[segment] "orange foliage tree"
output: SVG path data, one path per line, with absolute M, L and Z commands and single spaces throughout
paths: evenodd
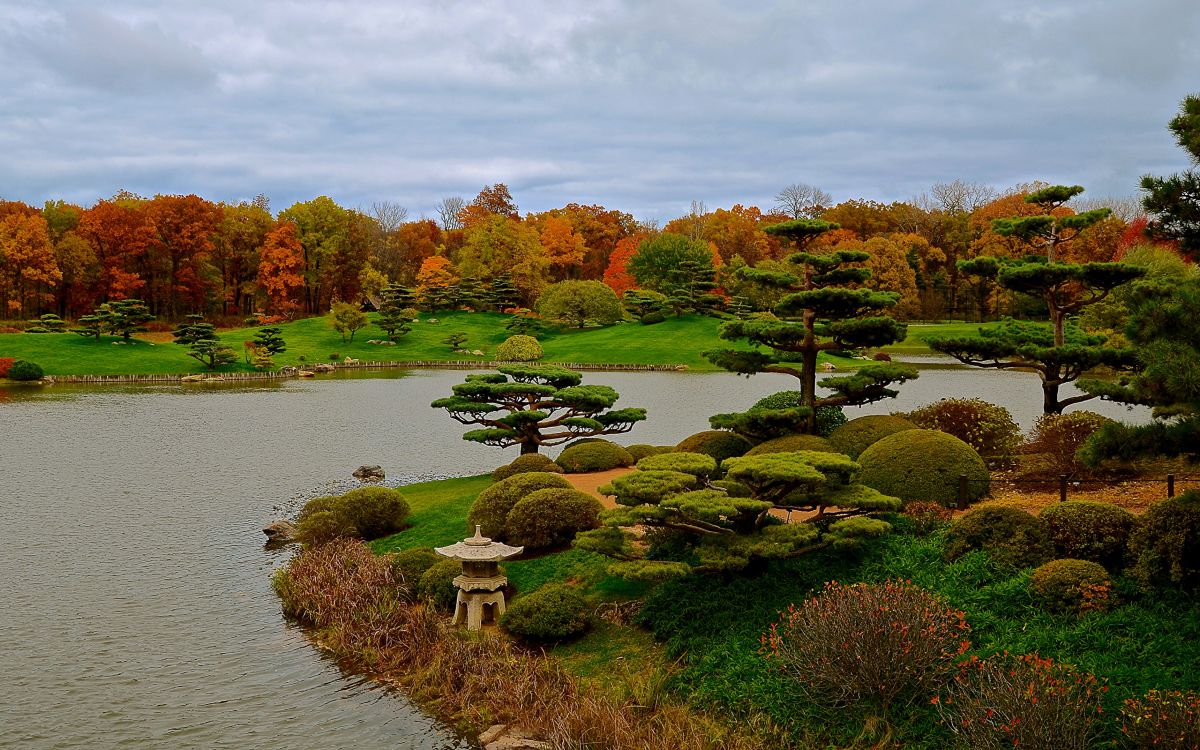
M 4 313 L 13 316 L 33 313 L 39 305 L 54 298 L 48 291 L 63 278 L 55 258 L 54 247 L 50 240 L 46 221 L 39 212 L 32 210 L 28 212 L 11 211 L 0 222 L 0 297 L 4 302 Z
M 651 236 L 646 233 L 639 233 L 622 238 L 617 242 L 615 250 L 611 254 L 608 266 L 603 275 L 603 281 L 620 297 L 625 291 L 637 288 L 637 282 L 627 268 L 629 262 L 637 252 L 641 243 Z
M 540 239 L 546 259 L 550 266 L 555 280 L 578 276 L 586 253 L 586 247 L 582 236 L 574 232 L 570 222 L 555 216 L 548 216 L 541 223 Z
M 299 229 L 295 223 L 281 219 L 266 236 L 260 252 L 258 271 L 258 283 L 264 294 L 268 311 L 274 314 L 289 316 L 300 307 L 299 296 L 305 284 L 304 274 L 305 266 Z
M 123 299 L 135 296 L 146 284 L 139 270 L 150 244 L 155 240 L 155 230 L 145 209 L 145 201 L 126 194 L 119 194 L 112 199 L 102 200 L 83 212 L 76 231 L 92 246 L 98 266 L 98 276 L 96 286 L 97 298 L 101 300 Z
M 202 311 L 207 300 L 210 283 L 206 272 L 221 212 L 218 206 L 196 195 L 158 195 L 146 204 L 145 209 L 154 228 L 155 235 L 148 247 L 147 267 L 149 271 L 147 300 L 153 312 L 177 319 L 182 304 L 191 312 Z

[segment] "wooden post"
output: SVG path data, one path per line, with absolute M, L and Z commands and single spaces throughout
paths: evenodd
M 1175 474 L 1167 474 L 1167 494 L 1169 499 L 1175 496 Z
M 958 487 L 956 503 L 956 507 L 966 507 L 969 503 L 969 496 L 968 479 L 965 474 L 960 474 L 958 478 Z
M 1059 479 L 1059 488 L 1060 502 L 1067 502 L 1067 474 L 1060 474 Z

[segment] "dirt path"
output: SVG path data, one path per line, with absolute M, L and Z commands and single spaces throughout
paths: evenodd
M 563 477 L 577 489 L 597 497 L 606 508 L 615 508 L 616 504 L 611 497 L 600 494 L 597 489 L 601 486 L 618 477 L 623 476 L 636 470 L 630 467 L 624 467 L 601 472 L 573 474 L 567 474 Z

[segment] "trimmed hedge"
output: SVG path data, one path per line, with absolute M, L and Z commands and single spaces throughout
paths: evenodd
M 388 536 L 402 529 L 411 510 L 402 494 L 396 489 L 378 486 L 356 488 L 340 496 L 315 498 L 307 503 L 297 517 L 297 538 L 305 544 L 322 543 L 338 537 L 357 537 L 368 541 Z
M 626 447 L 626 449 L 634 459 L 635 463 L 646 457 L 674 451 L 674 446 L 657 446 L 646 444 L 635 444 Z
M 1006 408 L 977 398 L 946 398 L 908 413 L 906 418 L 921 428 L 940 430 L 956 437 L 970 445 L 984 458 L 1005 461 L 1010 459 L 1021 442 L 1021 430 Z
M 43 369 L 39 364 L 24 360 L 16 360 L 8 370 L 7 376 L 8 380 L 26 382 L 40 380 L 44 375 Z
M 1103 606 L 1107 604 L 1108 592 L 1111 582 L 1104 567 L 1092 561 L 1066 558 L 1054 560 L 1037 567 L 1030 576 L 1029 589 L 1031 596 L 1044 608 L 1051 612 L 1079 614 L 1086 606 Z
M 1053 557 L 1053 550 L 1045 523 L 1040 519 L 1020 509 L 1002 506 L 985 506 L 971 510 L 952 523 L 946 537 L 944 552 L 946 558 L 952 561 L 972 551 L 983 550 L 998 566 L 1016 569 L 1041 565 Z
M 539 453 L 522 454 L 508 464 L 500 467 L 492 472 L 492 480 L 499 481 L 521 473 L 539 472 L 562 473 L 562 468 L 549 457 Z
M 616 468 L 634 465 L 634 457 L 620 445 L 603 440 L 570 445 L 558 456 L 557 463 L 568 473 L 581 473 L 610 470 Z
M 470 527 L 480 524 L 482 534 L 493 539 L 505 539 L 505 522 L 510 511 L 523 498 L 535 491 L 552 488 L 571 488 L 570 483 L 558 474 L 547 472 L 530 472 L 515 475 L 495 483 L 479 493 L 468 514 L 468 523 Z
M 720 430 L 708 430 L 689 436 L 675 446 L 675 450 L 679 452 L 700 453 L 712 457 L 719 463 L 729 458 L 745 455 L 752 447 L 751 443 L 743 437 L 732 432 Z
M 570 543 L 578 532 L 598 528 L 603 507 L 598 499 L 587 493 L 573 489 L 552 488 L 535 491 L 518 502 L 508 514 L 505 525 L 505 534 L 509 543 L 535 549 L 559 546 Z
M 396 580 L 406 588 L 410 599 L 415 598 L 421 577 L 432 567 L 446 559 L 439 555 L 430 548 L 413 548 L 391 555 L 391 564 Z
M 857 458 L 861 468 L 856 480 L 887 495 L 898 497 L 907 502 L 936 502 L 946 505 L 958 504 L 960 474 L 967 477 L 967 502 L 973 502 L 986 494 L 989 487 L 990 474 L 984 461 L 972 447 L 953 436 L 936 430 L 913 429 L 891 434 L 870 446 Z
M 507 339 L 497 347 L 495 357 L 496 361 L 511 362 L 527 362 L 539 360 L 544 356 L 543 348 L 536 338 L 526 335 L 514 335 Z
M 1109 571 L 1118 572 L 1123 566 L 1130 535 L 1137 523 L 1137 517 L 1120 507 L 1101 503 L 1072 501 L 1049 506 L 1040 513 L 1040 518 L 1045 522 L 1057 555 L 1063 558 L 1085 560 L 1100 564 Z
M 1200 583 L 1200 490 L 1192 490 L 1176 498 L 1160 501 L 1151 505 L 1141 518 L 1130 537 L 1129 545 L 1130 573 L 1145 586 L 1172 585 L 1191 588 Z
M 870 446 L 882 439 L 896 433 L 908 430 L 917 429 L 917 425 L 902 417 L 891 415 L 872 415 L 852 419 L 831 432 L 828 437 L 831 444 L 838 452 L 845 454 L 855 459 Z
M 443 611 L 453 611 L 457 600 L 458 589 L 453 583 L 453 579 L 462 573 L 462 565 L 460 561 L 444 559 L 428 568 L 420 577 L 417 587 L 417 594 L 420 599 L 430 602 L 437 609 Z
M 547 642 L 563 640 L 583 633 L 589 628 L 588 603 L 575 587 L 565 584 L 550 584 L 517 599 L 508 607 L 506 613 L 500 620 L 500 627 L 512 634 L 528 641 Z
M 790 435 L 772 439 L 755 446 L 744 455 L 750 456 L 766 454 L 803 451 L 836 452 L 830 442 L 825 438 L 815 435 L 801 435 Z

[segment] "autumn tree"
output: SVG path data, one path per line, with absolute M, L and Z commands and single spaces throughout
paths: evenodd
M 586 252 L 586 247 L 582 236 L 574 232 L 571 225 L 567 220 L 550 215 L 541 223 L 540 238 L 546 259 L 555 278 L 561 280 L 570 277 L 577 277 Z
M 145 287 L 145 281 L 138 271 L 150 244 L 155 238 L 155 232 L 144 206 L 146 201 L 120 193 L 112 199 L 99 201 L 83 213 L 76 230 L 90 245 L 94 252 L 98 267 L 98 275 L 95 292 L 98 299 L 117 299 L 129 297 Z
M 332 298 L 349 299 L 358 298 L 358 276 L 369 257 L 370 222 L 367 217 L 341 207 L 327 196 L 320 196 L 312 200 L 295 204 L 280 214 L 280 218 L 296 223 L 303 253 L 304 307 L 307 312 L 315 313 L 327 306 Z
M 436 210 L 438 214 L 442 230 L 447 231 L 462 229 L 463 225 L 461 217 L 462 212 L 466 205 L 464 199 L 458 196 L 451 196 L 442 199 L 438 204 Z
M 897 392 L 888 386 L 918 377 L 915 368 L 891 363 L 864 365 L 849 375 L 826 378 L 819 384 L 833 393 L 820 398 L 816 392 L 817 356 L 823 351 L 883 346 L 904 339 L 906 326 L 881 312 L 896 305 L 899 295 L 860 287 L 870 278 L 871 271 L 858 265 L 869 258 L 865 252 L 840 250 L 822 255 L 805 251 L 814 239 L 838 226 L 821 220 L 798 219 L 771 226 L 766 231 L 791 241 L 799 251 L 788 257 L 789 269 L 782 272 L 743 268 L 739 274 L 755 283 L 788 291 L 773 310 L 778 317 L 732 321 L 723 325 L 719 335 L 726 340 L 742 340 L 774 350 L 721 350 L 705 352 L 705 357 L 720 367 L 746 375 L 762 372 L 784 373 L 799 379 L 805 432 L 814 433 L 816 409 L 823 406 L 861 405 L 896 396 Z
M 148 247 L 145 278 L 147 282 L 146 294 L 153 309 L 173 319 L 177 317 L 182 303 L 192 310 L 202 309 L 207 299 L 208 283 L 208 262 L 222 212 L 219 207 L 196 195 L 158 195 L 146 203 L 144 209 L 153 228 L 153 237 Z
M 1064 263 L 1059 260 L 1063 246 L 1078 237 L 1084 230 L 1107 217 L 1107 208 L 1078 214 L 1062 213 L 1058 209 L 1084 189 L 1078 186 L 1050 186 L 1026 195 L 1025 201 L 1041 210 L 1037 215 L 994 220 L 993 229 L 998 235 L 1016 237 L 1038 254 L 1024 259 L 1004 260 L 987 256 L 959 263 L 960 271 L 994 279 L 1004 289 L 1042 299 L 1049 311 L 1050 323 L 1008 320 L 1002 326 L 980 331 L 979 336 L 930 338 L 930 346 L 969 365 L 983 368 L 1034 370 L 1042 381 L 1044 413 L 1061 413 L 1065 407 L 1096 397 L 1087 393 L 1061 399 L 1060 388 L 1100 365 L 1121 369 L 1133 365 L 1133 351 L 1106 346 L 1108 336 L 1084 332 L 1067 319 L 1107 297 L 1115 289 L 1145 274 L 1144 269 L 1121 263 Z
M 518 219 L 520 215 L 518 209 L 508 188 L 503 182 L 493 185 L 486 185 L 475 198 L 460 211 L 458 215 L 462 228 L 469 230 L 476 225 L 492 217 L 500 217 L 508 219 Z
M 40 213 L 32 209 L 27 212 L 10 212 L 0 220 L 0 300 L 4 301 L 3 315 L 14 317 L 32 311 L 42 304 L 53 299 L 50 290 L 62 280 L 62 273 L 58 266 L 46 221 Z
M 452 302 L 453 290 L 459 279 L 454 272 L 452 263 L 446 258 L 442 256 L 433 256 L 424 260 L 416 278 L 417 286 L 416 295 L 421 304 L 426 308 L 434 312 L 449 306 Z
M 822 211 L 832 206 L 832 196 L 819 188 L 803 183 L 794 183 L 782 189 L 775 197 L 776 207 L 780 212 L 793 219 L 810 218 L 816 218 L 821 215 Z
M 1141 188 L 1146 194 L 1142 203 L 1153 219 L 1148 228 L 1154 237 L 1178 241 L 1180 250 L 1194 259 L 1200 257 L 1200 169 L 1193 169 L 1166 177 L 1144 176 L 1141 181 Z M 1194 166 L 1200 167 L 1200 95 L 1190 95 L 1183 100 L 1179 114 L 1169 122 L 1169 127 L 1181 148 L 1186 151 Z
M 528 303 L 537 298 L 547 282 L 549 264 L 536 229 L 524 222 L 495 213 L 467 225 L 464 245 L 458 254 L 458 271 L 462 276 L 489 279 L 501 273 L 509 274 L 514 285 L 520 290 L 524 302 Z
M 330 314 L 330 325 L 341 335 L 343 342 L 352 342 L 357 331 L 369 325 L 369 317 L 355 304 L 344 302 L 334 302 L 331 307 Z
M 76 231 L 83 213 L 82 207 L 58 201 L 46 201 L 41 212 L 46 221 L 49 238 L 54 247 L 55 262 L 62 274 L 62 279 L 55 287 L 55 298 L 54 307 L 61 316 L 76 317 L 94 308 L 97 299 L 95 289 L 100 274 L 95 252 L 91 245 Z
M 583 328 L 589 323 L 597 325 L 610 325 L 619 321 L 623 316 L 620 302 L 609 286 L 597 281 L 563 281 L 549 286 L 538 299 L 535 308 L 544 318 L 563 322 L 578 328 Z
M 503 447 L 519 445 L 522 454 L 537 453 L 541 447 L 558 445 L 575 439 L 628 432 L 634 424 L 647 418 L 645 410 L 640 408 L 612 408 L 620 396 L 612 387 L 600 385 L 581 386 L 582 376 L 577 372 L 556 366 L 514 364 L 497 367 L 499 373 L 469 375 L 464 383 L 453 386 L 453 396 L 433 401 L 432 408 L 444 409 L 459 423 L 480 427 L 464 433 L 465 440 Z
M 637 252 L 641 244 L 650 237 L 644 233 L 638 233 L 623 238 L 617 242 L 615 248 L 611 254 L 608 265 L 603 274 L 603 281 L 619 296 L 636 287 L 638 283 L 628 269 L 628 263 Z
M 584 255 L 573 278 L 600 279 L 609 265 L 611 256 L 624 238 L 642 230 L 632 215 L 598 205 L 584 205 L 572 203 L 560 208 L 554 209 L 532 216 L 540 225 L 550 216 L 569 222 L 573 233 L 583 240 Z
M 220 205 L 220 215 L 212 241 L 211 264 L 219 279 L 218 297 L 222 314 L 249 314 L 255 310 L 259 288 L 257 283 L 261 259 L 260 253 L 270 232 L 275 228 L 275 223 L 269 211 L 259 205 L 244 202 L 236 205 Z
M 266 298 L 267 307 L 272 313 L 289 316 L 301 306 L 300 298 L 304 285 L 304 251 L 300 240 L 298 227 L 293 221 L 281 220 L 266 234 L 260 253 L 257 277 L 258 283 Z

